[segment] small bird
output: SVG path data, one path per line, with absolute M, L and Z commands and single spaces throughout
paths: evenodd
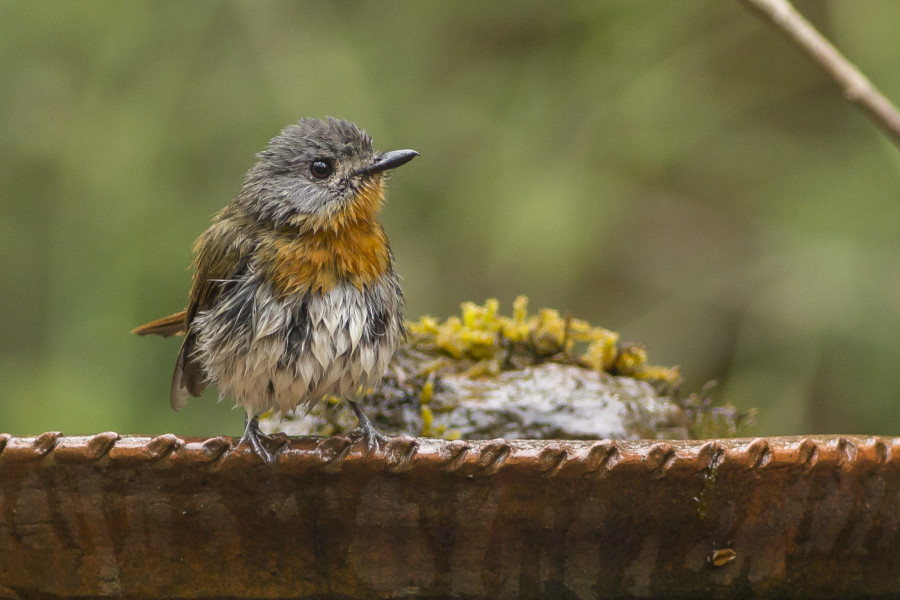
M 419 156 L 415 150 L 374 152 L 370 136 L 355 124 L 329 117 L 325 121 L 307 117 L 283 129 L 257 157 L 257 163 L 247 172 L 238 197 L 215 216 L 210 227 L 195 241 L 192 285 L 186 310 L 140 326 L 132 332 L 138 335 L 185 335 L 174 369 L 169 401 L 176 412 L 193 396 L 200 396 L 209 384 L 217 385 L 220 398 L 231 397 L 247 411 L 243 437 L 267 463 L 275 459 L 260 441 L 258 417 L 268 411 L 306 411 L 329 394 L 347 401 L 357 417 L 358 427 L 352 434 L 365 440 L 367 453 L 385 440 L 364 415 L 357 402 L 363 390 L 380 380 L 397 346 L 406 333 L 403 317 L 404 300 L 387 238 L 376 216 L 384 201 L 385 173 Z

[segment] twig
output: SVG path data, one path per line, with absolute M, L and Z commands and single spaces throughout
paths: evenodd
M 740 0 L 748 7 L 781 30 L 800 50 L 814 60 L 839 84 L 848 100 L 855 103 L 864 110 L 875 123 L 889 134 L 897 145 L 900 146 L 900 113 L 894 105 L 876 89 L 866 77 L 852 64 L 805 19 L 801 14 L 797 12 L 788 0 Z

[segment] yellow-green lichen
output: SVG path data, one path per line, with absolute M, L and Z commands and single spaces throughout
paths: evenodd
M 461 305 L 461 315 L 450 317 L 443 321 L 427 316 L 409 324 L 413 344 L 420 349 L 443 354 L 457 362 L 457 370 L 473 377 L 496 374 L 502 370 L 553 361 L 579 365 L 591 369 L 677 388 L 680 378 L 678 367 L 659 367 L 648 364 L 646 350 L 636 343 L 620 343 L 619 334 L 550 309 L 541 309 L 535 314 L 529 314 L 527 297 L 521 295 L 513 302 L 513 316 L 499 314 L 499 301 L 490 298 L 482 306 L 468 301 Z

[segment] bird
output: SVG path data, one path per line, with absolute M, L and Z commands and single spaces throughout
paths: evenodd
M 170 405 L 176 411 L 184 407 L 190 396 L 199 397 L 210 384 L 217 386 L 220 400 L 229 397 L 245 409 L 245 429 L 238 445 L 247 442 L 265 462 L 274 462 L 275 456 L 262 444 L 258 417 L 269 411 L 304 413 L 329 395 L 347 401 L 359 424 L 350 434 L 365 441 L 367 455 L 386 440 L 358 406 L 363 392 L 381 379 L 398 344 L 405 338 L 404 299 L 389 242 L 377 216 L 383 204 L 386 174 L 420 155 L 414 149 L 374 152 L 371 136 L 352 122 L 329 117 L 302 119 L 284 128 L 257 156 L 234 200 L 215 215 L 209 227 L 194 243 L 192 283 L 186 309 L 133 329 L 136 335 L 185 335 L 175 363 L 170 390 Z

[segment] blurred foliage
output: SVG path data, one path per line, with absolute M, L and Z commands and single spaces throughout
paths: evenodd
M 189 284 L 189 248 L 212 214 L 233 197 L 254 155 L 285 125 L 307 115 L 345 117 L 366 127 L 380 148 L 414 147 L 423 156 L 395 174 L 384 219 L 402 273 L 410 317 L 453 314 L 461 301 L 495 296 L 506 305 L 523 293 L 537 306 L 557 306 L 644 343 L 659 364 L 679 364 L 689 390 L 716 378 L 716 396 L 760 413 L 751 434 L 900 433 L 900 233 L 900 162 L 896 148 L 842 97 L 819 70 L 737 2 L 660 0 L 553 3 L 335 2 L 0 2 L 0 250 L 4 286 L 0 295 L 0 430 L 24 435 L 49 430 L 239 434 L 243 415 L 215 405 L 213 392 L 175 415 L 165 399 L 179 341 L 130 337 L 130 328 L 183 307 Z M 900 3 L 889 0 L 800 2 L 796 5 L 889 97 L 900 102 L 900 71 L 897 67 Z

